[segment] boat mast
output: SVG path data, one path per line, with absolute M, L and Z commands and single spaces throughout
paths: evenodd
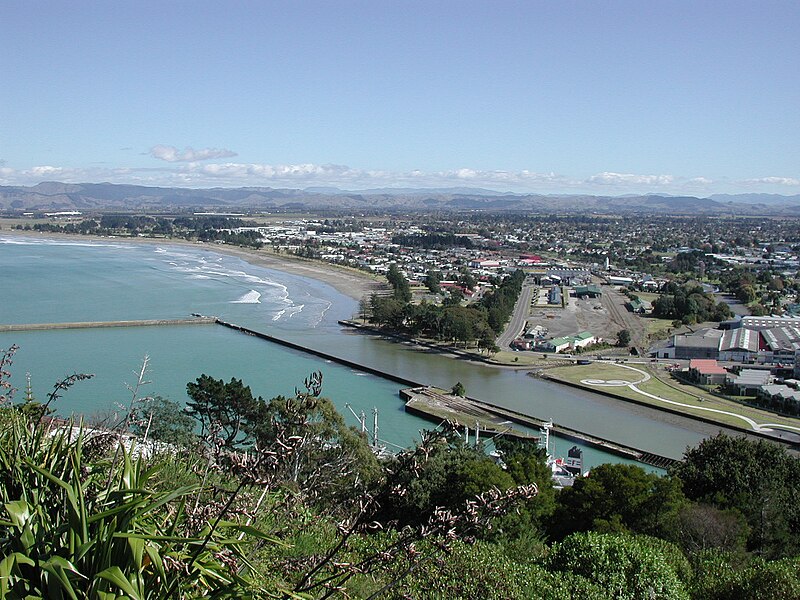
M 551 419 L 550 421 L 544 422 L 540 430 L 541 433 L 544 437 L 544 448 L 548 456 L 550 455 L 550 430 L 553 426 L 553 422 Z
M 366 421 L 366 416 L 363 410 L 358 414 L 355 412 L 349 403 L 346 403 L 345 406 L 353 415 L 357 419 L 360 424 L 360 428 L 361 432 L 366 434 L 367 430 Z

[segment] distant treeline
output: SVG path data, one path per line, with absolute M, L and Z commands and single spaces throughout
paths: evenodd
M 451 233 L 437 233 L 415 234 L 397 234 L 392 237 L 392 243 L 408 247 L 417 247 L 427 249 L 443 249 L 455 247 L 461 247 L 469 249 L 474 247 L 472 240 L 468 237 Z
M 55 233 L 94 235 L 161 236 L 172 236 L 190 240 L 195 239 L 202 241 L 219 241 L 229 244 L 259 248 L 263 245 L 260 234 L 256 231 L 244 231 L 240 233 L 225 231 L 241 227 L 256 226 L 255 222 L 235 218 L 218 216 L 198 217 L 182 217 L 172 218 L 137 215 L 104 215 L 98 220 L 92 218 L 76 223 L 55 224 L 51 223 L 36 223 L 32 225 L 17 225 L 16 229 Z

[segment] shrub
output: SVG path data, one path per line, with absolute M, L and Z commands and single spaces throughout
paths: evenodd
M 688 565 L 679 558 L 680 552 L 668 543 L 645 536 L 633 536 L 622 534 L 602 534 L 589 532 L 573 534 L 554 545 L 544 564 L 549 571 L 567 573 L 584 577 L 604 589 L 608 597 L 624 600 L 677 600 L 689 597 L 678 574 L 679 570 L 684 576 Z

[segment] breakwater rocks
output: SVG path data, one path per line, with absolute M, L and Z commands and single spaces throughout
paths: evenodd
M 64 329 L 102 328 L 119 327 L 167 326 L 184 325 L 211 324 L 216 323 L 216 318 L 196 316 L 191 318 L 179 319 L 162 319 L 140 320 L 112 321 L 80 322 L 47 323 L 25 324 L 0 324 L 0 332 L 37 331 Z

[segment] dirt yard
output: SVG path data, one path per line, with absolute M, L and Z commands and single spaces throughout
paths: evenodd
M 589 298 L 579 299 L 571 295 L 565 308 L 533 305 L 528 320 L 529 326 L 540 325 L 548 330 L 547 338 L 575 335 L 580 332 L 587 331 L 611 343 L 615 343 L 618 331 L 628 329 L 632 337 L 632 345 L 642 348 L 646 346 L 646 323 L 643 319 L 629 312 L 625 307 L 626 297 L 612 287 L 603 285 L 601 298 Z

